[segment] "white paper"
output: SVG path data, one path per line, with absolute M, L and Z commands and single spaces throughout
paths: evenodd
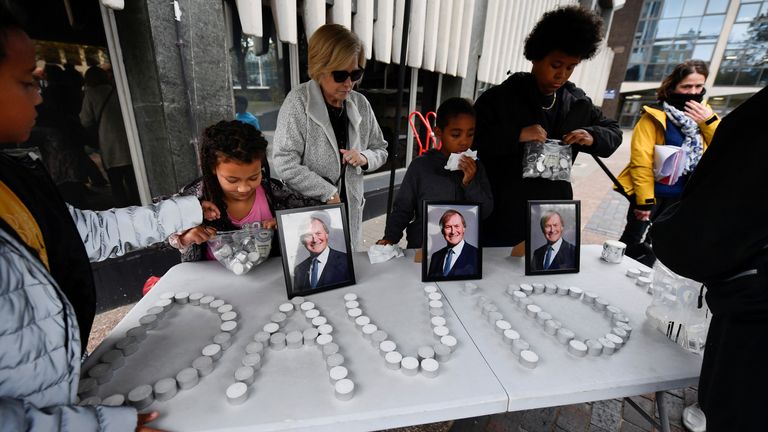
M 679 179 L 683 172 L 685 166 L 686 154 L 685 150 L 681 147 L 662 145 L 656 145 L 654 153 L 654 177 L 657 182 L 667 185 L 674 185 Z
M 474 160 L 478 159 L 477 158 L 477 152 L 468 149 L 462 153 L 453 153 L 449 155 L 449 159 L 444 168 L 447 170 L 455 171 L 460 169 L 459 166 L 459 162 L 462 156 L 466 156 Z
M 375 264 L 385 262 L 393 258 L 398 257 L 402 257 L 405 255 L 399 245 L 374 245 L 369 248 L 368 252 L 368 256 L 371 264 Z

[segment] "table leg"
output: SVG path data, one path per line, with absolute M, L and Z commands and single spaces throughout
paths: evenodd
M 661 424 L 661 428 L 662 432 L 670 432 L 670 428 L 668 416 L 663 401 L 665 394 L 666 393 L 662 391 L 658 391 L 660 392 L 656 392 L 656 402 L 659 415 L 659 420 Z
M 633 408 L 655 428 L 658 429 L 662 428 L 661 424 L 655 420 L 653 416 L 645 411 L 637 404 L 633 400 L 626 396 L 623 400 Z

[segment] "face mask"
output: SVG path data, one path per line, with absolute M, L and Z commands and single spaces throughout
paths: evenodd
M 687 101 L 695 101 L 699 103 L 703 102 L 702 101 L 706 90 L 702 89 L 702 92 L 698 94 L 688 94 L 670 93 L 665 101 L 670 105 L 681 111 L 684 111 Z

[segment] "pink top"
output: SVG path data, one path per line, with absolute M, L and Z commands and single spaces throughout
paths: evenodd
M 270 210 L 264 189 L 260 184 L 255 191 L 255 198 L 251 210 L 246 216 L 239 220 L 232 218 L 229 214 L 227 215 L 234 226 L 239 227 L 238 228 L 247 223 L 259 222 L 273 218 L 272 212 Z M 209 247 L 206 250 L 206 260 L 216 260 Z

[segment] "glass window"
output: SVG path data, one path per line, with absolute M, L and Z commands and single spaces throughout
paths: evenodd
M 239 42 L 239 46 L 234 46 L 231 53 L 233 88 L 235 99 L 247 102 L 241 115 L 252 118 L 246 114 L 250 114 L 257 119 L 253 124 L 258 126 L 265 134 L 270 141 L 276 126 L 277 115 L 288 89 L 285 56 L 279 55 L 287 52 L 278 49 L 276 34 L 272 34 L 263 38 L 259 38 L 242 35 L 235 43 Z
M 644 44 L 649 44 L 653 42 L 655 38 L 656 27 L 658 22 L 655 20 L 647 21 L 645 27 L 645 31 L 641 39 Z
M 649 64 L 646 69 L 645 75 L 642 81 L 661 81 L 665 77 L 666 73 L 666 64 Z
M 647 51 L 647 48 L 643 47 L 639 47 L 641 48 L 633 48 L 632 52 L 630 56 L 629 61 L 631 63 L 641 63 L 645 61 L 645 55 Z
M 702 0 L 687 0 L 684 7 L 682 12 L 682 16 L 700 16 L 704 14 L 704 11 L 706 2 Z
M 661 17 L 666 18 L 680 17 L 682 13 L 684 1 L 682 0 L 665 0 L 662 12 Z
M 715 85 L 723 85 L 727 86 L 729 85 L 733 85 L 736 79 L 737 72 L 737 68 L 723 68 L 721 67 L 715 79 Z
M 741 5 L 737 17 L 736 22 L 752 21 L 756 17 L 760 9 L 761 4 L 758 3 L 754 4 L 745 4 Z
M 694 18 L 685 18 L 681 19 L 678 26 L 677 33 L 678 37 L 682 37 L 693 38 L 697 37 L 699 33 L 699 27 L 701 19 L 699 16 Z
M 660 0 L 649 0 L 645 2 L 641 15 L 642 18 L 653 18 L 658 17 L 660 8 Z
M 651 49 L 651 57 L 649 61 L 652 63 L 666 63 L 669 58 L 669 53 L 672 49 L 672 45 L 668 43 L 655 43 Z
M 754 68 L 745 68 L 740 70 L 734 85 L 749 86 L 753 86 L 757 85 L 762 69 Z
M 698 59 L 702 60 L 708 63 L 712 60 L 712 56 L 714 48 L 714 44 L 704 44 L 698 43 L 695 47 L 692 53 L 691 58 Z
M 734 43 L 742 42 L 748 40 L 748 32 L 749 24 L 734 24 L 728 39 L 729 44 Z
M 658 21 L 657 29 L 656 34 L 656 38 L 659 39 L 671 38 L 674 36 L 677 29 L 679 20 L 677 19 L 664 19 Z
M 729 0 L 710 0 L 707 7 L 706 12 L 709 14 L 721 13 L 725 13 L 729 4 Z
M 639 81 L 642 71 L 643 66 L 639 64 L 632 64 L 634 65 L 629 65 L 625 74 L 625 81 Z
M 700 27 L 700 37 L 711 37 L 716 39 L 722 31 L 725 15 L 715 15 L 713 16 L 707 16 L 703 17 Z

